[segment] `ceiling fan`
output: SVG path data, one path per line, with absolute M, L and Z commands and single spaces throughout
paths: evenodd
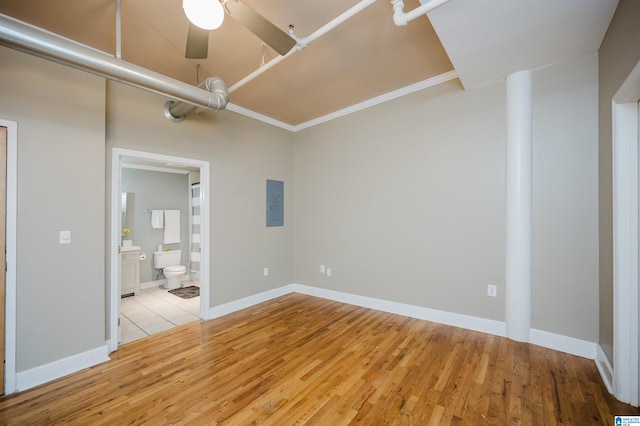
M 187 39 L 185 57 L 191 59 L 205 59 L 208 54 L 208 48 L 209 30 L 214 29 L 221 25 L 225 12 L 261 39 L 279 54 L 284 55 L 294 47 L 297 42 L 285 32 L 240 0 L 183 0 L 183 7 L 190 22 Z M 209 19 L 210 23 L 201 23 L 202 19 Z M 189 9 L 196 2 L 196 9 Z

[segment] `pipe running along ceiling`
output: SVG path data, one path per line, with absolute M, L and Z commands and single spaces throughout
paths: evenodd
M 161 74 L 116 58 L 111 55 L 12 18 L 0 14 L 0 44 L 30 54 L 101 76 L 110 79 L 185 102 L 193 106 L 217 111 L 225 108 L 228 101 L 228 93 L 223 81 L 213 76 L 202 88 L 193 86 L 165 76 Z
M 291 29 L 290 34 L 298 44 L 285 55 L 277 57 L 236 83 L 229 90 L 224 81 L 217 77 L 210 77 L 197 87 L 125 61 L 101 51 L 5 15 L 0 14 L 0 44 L 17 50 L 101 76 L 116 81 L 172 98 L 164 107 L 164 116 L 175 122 L 182 122 L 186 114 L 197 108 L 202 108 L 217 111 L 225 109 L 229 100 L 229 94 L 286 59 L 376 2 L 376 0 L 362 0 L 351 8 L 323 26 L 307 37 L 298 38 Z M 406 14 L 401 0 L 394 0 L 393 4 L 394 20 L 397 25 L 406 25 L 408 21 L 441 5 L 450 0 L 432 0 Z

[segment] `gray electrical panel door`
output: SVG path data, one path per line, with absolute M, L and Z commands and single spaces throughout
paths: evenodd
M 267 180 L 266 193 L 266 227 L 283 226 L 284 206 L 284 181 Z

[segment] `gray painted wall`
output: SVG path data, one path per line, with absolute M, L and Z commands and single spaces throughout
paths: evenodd
M 505 88 L 503 83 L 465 93 L 455 81 L 306 130 L 297 136 L 295 148 L 295 279 L 298 283 L 490 319 L 504 321 L 504 188 Z M 535 72 L 534 85 L 533 315 L 532 327 L 591 341 L 597 341 L 597 150 L 596 127 L 597 101 L 597 59 L 594 55 Z M 498 298 L 491 298 L 486 295 L 488 283 L 498 284 Z M 332 277 L 319 273 L 320 263 L 332 268 Z
M 598 340 L 598 174 L 597 105 L 598 99 L 597 78 L 597 55 L 591 55 L 534 72 L 533 133 L 533 228 L 532 327 L 593 342 Z
M 228 111 L 195 113 L 182 123 L 178 124 L 169 121 L 162 115 L 163 97 L 108 81 L 107 134 L 108 152 L 113 147 L 177 156 L 210 162 L 210 203 L 211 219 L 210 240 L 211 244 L 210 263 L 210 304 L 215 306 L 288 284 L 293 283 L 293 203 L 293 136 L 290 132 L 264 124 Z M 265 192 L 266 178 L 285 181 L 285 227 L 265 228 Z M 263 277 L 263 267 L 269 267 L 269 277 Z
M 111 183 L 110 169 L 111 147 L 116 146 L 211 161 L 211 240 L 211 304 L 216 305 L 291 283 L 293 279 L 292 252 L 292 215 L 282 228 L 268 229 L 264 226 L 265 182 L 268 178 L 285 181 L 285 211 L 292 212 L 292 181 L 293 161 L 292 134 L 228 112 L 223 120 L 213 113 L 203 113 L 180 124 L 171 123 L 162 116 L 164 98 L 125 86 L 107 83 L 102 79 L 8 49 L 0 48 L 0 117 L 18 122 L 18 170 L 17 371 L 22 372 L 105 345 L 107 329 L 109 267 L 108 244 L 110 206 L 105 204 Z M 58 231 L 67 229 L 72 231 L 72 244 L 63 246 L 58 244 Z M 264 266 L 270 267 L 270 276 L 262 277 Z
M 499 320 L 504 316 L 503 284 L 504 280 L 504 86 L 494 86 L 471 92 L 464 92 L 456 80 L 307 130 L 300 134 L 295 146 L 295 278 L 298 283 L 452 312 Z M 486 298 L 486 287 L 490 282 L 499 286 L 497 298 Z M 320 274 L 320 263 L 332 268 L 332 277 Z
M 123 168 L 121 184 L 122 191 L 134 194 L 134 203 L 128 215 L 127 224 L 131 232 L 128 238 L 132 240 L 132 244 L 140 246 L 142 251 L 147 254 L 147 259 L 140 263 L 140 278 L 142 283 L 154 280 L 161 271 L 153 267 L 153 253 L 157 250 L 159 245 L 174 250 L 178 249 L 182 250 L 182 257 L 181 264 L 188 268 L 189 250 L 189 201 L 190 193 L 189 176 L 185 174 Z M 151 214 L 147 211 L 152 209 L 167 210 L 181 210 L 181 227 L 180 244 L 163 244 L 163 229 L 153 229 L 150 224 Z
M 504 84 L 498 84 L 466 93 L 453 81 L 295 134 L 227 111 L 194 115 L 180 125 L 167 121 L 162 114 L 163 97 L 111 82 L 98 78 L 0 47 L 0 117 L 19 121 L 18 280 L 18 371 L 23 371 L 104 345 L 107 323 L 105 311 L 109 252 L 106 196 L 111 190 L 110 162 L 112 146 L 210 161 L 211 254 L 210 303 L 215 306 L 294 282 L 497 320 L 504 320 Z M 588 265 L 597 265 L 595 157 L 596 65 L 592 56 L 534 73 L 534 327 L 591 341 L 597 341 L 597 271 Z M 285 227 L 265 227 L 265 179 L 285 181 Z M 72 229 L 72 245 L 58 246 L 58 230 Z M 486 297 L 486 284 L 498 284 L 498 298 Z M 319 275 L 320 263 L 332 268 L 334 276 Z M 269 277 L 261 276 L 264 266 L 271 268 Z
M 105 345 L 105 158 L 104 145 L 105 123 L 105 80 L 97 77 L 0 47 L 0 118 L 18 122 L 17 291 L 17 371 L 23 371 Z M 71 244 L 62 246 L 58 243 L 60 230 L 71 230 Z
M 599 51 L 599 217 L 599 265 L 600 269 L 599 306 L 599 343 L 611 363 L 613 363 L 613 268 L 612 169 L 612 116 L 611 101 L 620 86 L 640 59 L 640 24 L 640 2 L 633 0 L 620 0 L 615 14 Z

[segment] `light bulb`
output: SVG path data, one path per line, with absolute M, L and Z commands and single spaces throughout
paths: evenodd
M 183 0 L 183 9 L 189 21 L 198 27 L 207 30 L 212 30 L 217 28 L 222 24 L 224 17 L 224 9 L 219 0 Z

